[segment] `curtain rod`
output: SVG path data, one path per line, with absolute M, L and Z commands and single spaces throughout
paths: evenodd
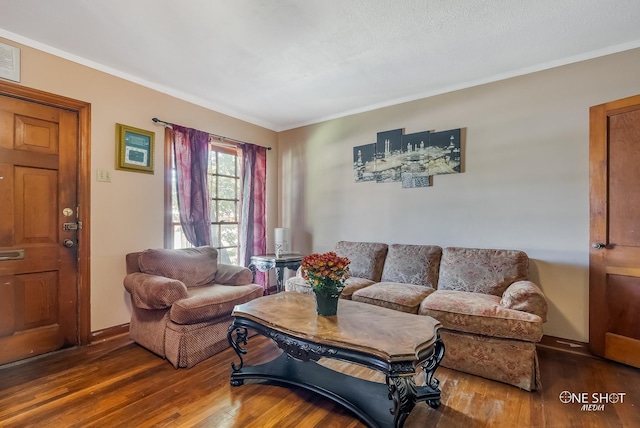
M 243 145 L 246 144 L 245 142 L 238 140 L 211 133 L 209 133 L 209 135 L 220 139 L 224 142 L 227 141 Z M 164 125 L 165 126 L 171 127 L 175 124 L 153 117 L 152 120 L 155 123 L 160 123 Z M 270 147 L 266 147 L 267 150 L 272 150 L 272 148 Z

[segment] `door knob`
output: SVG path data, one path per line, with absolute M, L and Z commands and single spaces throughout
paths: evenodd
M 63 241 L 63 245 L 68 248 L 70 248 L 74 246 L 74 242 L 70 239 L 66 239 Z
M 606 245 L 603 243 L 600 242 L 596 242 L 592 244 L 592 248 L 597 249 L 601 249 L 606 248 Z

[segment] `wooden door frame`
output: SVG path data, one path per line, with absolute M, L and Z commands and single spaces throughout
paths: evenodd
M 0 95 L 16 98 L 76 112 L 78 116 L 78 170 L 77 183 L 78 221 L 82 222 L 82 228 L 77 233 L 78 240 L 77 255 L 77 291 L 78 295 L 77 306 L 77 346 L 90 344 L 91 334 L 90 303 L 90 202 L 90 150 L 91 104 L 89 103 L 30 88 L 5 81 L 0 81 Z

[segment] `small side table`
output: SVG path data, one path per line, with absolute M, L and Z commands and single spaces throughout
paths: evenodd
M 284 272 L 285 268 L 295 271 L 299 268 L 304 257 L 303 255 L 295 253 L 291 253 L 287 254 L 284 254 L 279 257 L 274 254 L 269 254 L 252 256 L 250 265 L 248 266 L 255 276 L 256 270 L 262 272 L 267 272 L 272 269 L 276 269 L 276 289 L 277 293 L 282 291 Z

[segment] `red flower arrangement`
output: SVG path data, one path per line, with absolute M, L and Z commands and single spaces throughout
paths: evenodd
M 349 266 L 350 260 L 345 257 L 340 257 L 334 252 L 329 252 L 322 254 L 314 253 L 303 258 L 301 266 L 302 270 L 303 278 L 307 280 L 314 292 L 326 296 L 339 296 L 344 288 L 344 282 L 349 276 Z

